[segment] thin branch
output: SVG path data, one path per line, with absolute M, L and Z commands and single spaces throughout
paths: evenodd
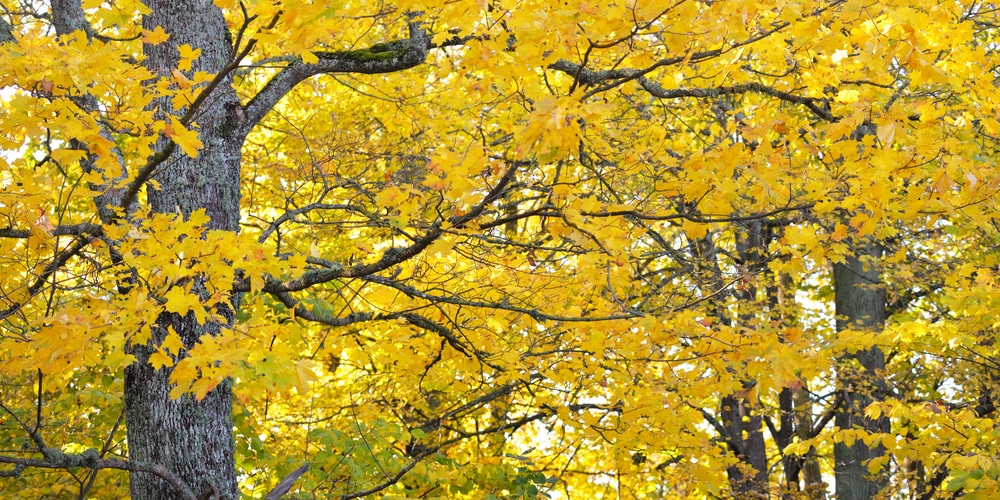
M 386 250 L 378 261 L 370 264 L 359 264 L 349 267 L 333 263 L 327 268 L 308 271 L 298 278 L 286 281 L 282 281 L 271 278 L 266 281 L 262 291 L 273 294 L 300 291 L 315 285 L 342 278 L 353 278 L 370 276 L 400 264 L 417 255 L 439 238 L 445 231 L 443 222 L 439 221 L 432 226 L 426 235 L 417 239 L 409 247 L 393 247 Z M 453 217 L 447 221 L 450 228 L 460 229 L 483 213 L 486 207 L 503 196 L 516 171 L 522 164 L 518 162 L 513 162 L 499 181 L 481 201 L 464 215 Z M 245 279 L 235 282 L 233 292 L 250 292 L 250 281 Z
M 431 448 L 416 457 L 408 464 L 402 468 L 395 474 L 390 477 L 384 482 L 370 489 L 340 496 L 340 500 L 348 500 L 363 497 L 377 493 L 395 484 L 407 473 L 425 458 L 437 452 L 438 448 Z
M 102 234 L 103 230 L 102 226 L 98 224 L 88 223 L 80 223 L 82 224 L 65 225 L 57 226 L 48 233 L 53 236 L 72 235 L 80 236 L 85 234 L 87 235 L 98 236 Z M 15 229 L 11 227 L 0 228 L 0 238 L 13 238 L 24 239 L 31 236 L 31 230 L 27 229 Z

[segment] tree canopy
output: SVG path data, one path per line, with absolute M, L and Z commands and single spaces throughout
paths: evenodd
M 1000 16 L 992 3 L 881 0 L 472 1 L 0 0 L 0 496 L 16 498 L 701 498 L 992 498 L 1000 493 L 1000 356 L 997 352 L 1000 261 L 1000 120 Z

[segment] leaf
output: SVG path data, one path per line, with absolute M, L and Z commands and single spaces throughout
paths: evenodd
M 148 30 L 142 30 L 143 37 L 142 38 L 143 43 L 153 45 L 158 45 L 166 41 L 170 38 L 169 34 L 165 32 L 161 26 L 156 26 L 152 31 Z
M 169 367 L 173 366 L 174 362 L 173 358 L 162 350 L 155 350 L 149 357 L 149 362 L 154 369 L 159 369 L 165 367 Z
M 963 473 L 959 473 L 947 483 L 945 487 L 946 491 L 952 492 L 960 490 L 964 485 L 968 477 L 968 476 Z
M 189 44 L 184 44 L 177 47 L 180 56 L 180 60 L 178 64 L 178 69 L 181 71 L 190 71 L 192 66 L 192 62 L 201 55 L 201 48 L 192 48 Z
M 185 154 L 193 158 L 198 157 L 198 150 L 204 147 L 203 143 L 199 140 L 197 132 L 186 129 L 174 120 L 171 120 L 171 123 L 164 128 L 164 135 L 169 138 L 180 147 Z
M 315 364 L 310 360 L 300 360 L 295 362 L 296 386 L 300 394 L 305 394 L 309 392 L 309 383 L 318 380 L 318 378 L 315 372 Z
M 319 62 L 319 58 L 316 54 L 309 50 L 304 50 L 299 53 L 299 56 L 305 64 L 315 64 Z
M 197 297 L 188 293 L 183 289 L 179 287 L 172 287 L 163 297 L 165 300 L 165 310 L 168 312 L 185 315 L 200 303 Z
M 173 327 L 168 327 L 168 334 L 161 345 L 161 349 L 171 352 L 175 355 L 179 355 L 181 351 L 186 348 L 179 335 L 174 331 Z
M 171 72 L 172 77 L 181 89 L 189 89 L 192 85 L 192 83 L 180 70 L 174 69 Z

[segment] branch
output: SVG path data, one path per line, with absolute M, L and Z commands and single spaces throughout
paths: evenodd
M 78 467 L 82 467 L 94 470 L 103 469 L 112 469 L 153 474 L 167 482 L 186 500 L 196 500 L 194 493 L 178 478 L 161 465 L 154 465 L 116 459 L 100 459 L 96 450 L 88 450 L 80 454 L 66 454 L 50 448 L 53 460 L 0 456 L 0 463 L 15 464 L 15 470 L 29 467 L 53 469 L 66 469 Z
M 393 319 L 395 315 L 382 315 L 376 316 L 371 313 L 365 312 L 359 312 L 351 313 L 343 317 L 336 317 L 314 312 L 299 305 L 299 301 L 293 297 L 288 293 L 272 293 L 286 308 L 293 311 L 295 316 L 310 321 L 330 326 L 340 327 L 360 322 L 376 320 Z
M 744 84 L 705 89 L 690 88 L 666 89 L 658 84 L 640 76 L 637 81 L 645 90 L 655 97 L 668 99 L 688 97 L 703 98 L 717 98 L 724 95 L 751 93 L 757 93 L 767 95 L 788 102 L 805 106 L 815 115 L 828 122 L 835 122 L 840 119 L 829 111 L 829 101 L 824 98 L 815 98 L 805 97 L 778 90 L 762 84 L 754 82 Z
M 397 265 L 417 255 L 430 245 L 446 231 L 440 221 L 431 227 L 426 235 L 418 239 L 408 247 L 393 247 L 386 250 L 378 261 L 370 264 L 359 264 L 349 267 L 333 263 L 329 267 L 309 271 L 296 279 L 285 281 L 269 278 L 261 291 L 276 294 L 303 290 L 317 284 L 325 283 L 339 278 L 355 278 L 369 276 Z M 482 200 L 466 214 L 450 218 L 448 222 L 452 229 L 460 229 L 483 213 L 485 207 L 502 197 L 522 162 L 513 162 L 498 182 Z M 233 292 L 250 292 L 250 282 L 246 278 L 233 284 Z
M 637 317 L 639 315 L 632 313 L 619 315 L 596 317 L 583 317 L 567 316 L 545 313 L 535 309 L 520 307 L 501 302 L 484 302 L 465 299 L 455 296 L 433 295 L 392 279 L 379 276 L 364 276 L 363 280 L 393 288 L 411 297 L 417 297 L 433 303 L 445 303 L 470 307 L 476 307 L 502 310 L 524 314 L 540 322 L 545 321 L 568 322 L 596 322 Z
M 59 270 L 74 256 L 80 253 L 88 242 L 88 238 L 78 237 L 73 245 L 55 257 L 44 269 L 38 276 L 33 284 L 28 288 L 26 297 L 23 302 L 11 304 L 7 309 L 0 311 L 0 319 L 13 315 L 38 294 L 51 275 Z
M 730 43 L 719 48 L 661 59 L 643 69 L 627 68 L 594 71 L 585 69 L 585 64 L 577 64 L 563 58 L 548 66 L 551 69 L 562 72 L 574 77 L 574 81 L 585 85 L 598 86 L 585 94 L 583 100 L 631 81 L 636 80 L 649 92 L 655 95 L 654 90 L 668 92 L 658 85 L 646 80 L 645 76 L 657 69 L 680 64 L 691 64 L 711 59 L 769 37 L 792 24 L 787 21 L 782 21 L 772 25 L 770 29 L 762 31 L 743 40 Z M 789 101 L 805 105 L 815 114 L 828 121 L 836 121 L 828 111 L 821 104 L 823 100 L 792 95 L 788 93 Z M 818 16 L 845 2 L 847 0 L 835 0 L 803 16 L 805 18 Z M 680 95 L 676 97 L 709 97 L 694 95 Z M 777 94 L 775 89 L 769 89 Z M 772 95 L 781 98 L 777 95 L 768 93 Z
M 385 313 L 376 315 L 369 312 L 354 312 L 342 317 L 337 317 L 312 310 L 302 307 L 299 301 L 287 293 L 274 293 L 273 295 L 287 308 L 292 311 L 296 317 L 317 323 L 337 327 L 341 327 L 356 323 L 371 321 L 382 321 L 398 319 L 404 319 L 416 327 L 433 332 L 440 336 L 454 349 L 467 357 L 474 358 L 496 370 L 502 371 L 501 367 L 488 361 L 486 352 L 467 345 L 449 329 L 424 317 L 414 313 Z
M 805 106 L 814 114 L 824 120 L 834 122 L 839 119 L 828 110 L 829 105 L 827 99 L 805 97 L 778 90 L 756 82 L 713 88 L 686 88 L 668 89 L 646 78 L 645 74 L 657 67 L 674 63 L 674 59 L 664 60 L 644 70 L 628 69 L 595 71 L 583 69 L 580 65 L 561 59 L 549 66 L 550 68 L 572 75 L 585 84 L 594 84 L 610 80 L 614 83 L 600 87 L 606 90 L 625 82 L 635 80 L 642 88 L 655 97 L 666 99 L 694 97 L 714 99 L 724 95 L 751 93 L 758 93 L 775 97 L 784 101 Z
M 809 431 L 808 438 L 812 438 L 816 437 L 835 415 L 837 410 L 845 401 L 844 395 L 840 390 L 836 394 L 834 402 L 826 411 L 813 428 Z
M 245 118 L 244 127 L 251 128 L 265 116 L 279 100 L 298 84 L 306 79 L 319 74 L 340 73 L 376 74 L 396 72 L 414 67 L 424 62 L 431 44 L 429 36 L 421 21 L 415 19 L 419 13 L 410 13 L 409 38 L 405 40 L 397 40 L 373 45 L 369 48 L 357 50 L 313 53 L 320 60 L 313 64 L 307 64 L 299 58 L 284 68 L 267 83 L 259 93 L 248 102 L 245 108 Z
M 286 493 L 288 493 L 296 480 L 308 471 L 309 467 L 309 463 L 306 463 L 284 477 L 264 498 L 264 500 L 277 500 Z
M 83 223 L 71 225 L 62 225 L 56 227 L 48 233 L 53 236 L 72 235 L 79 236 L 84 234 L 89 235 L 98 236 L 102 234 L 102 226 L 97 224 L 89 223 Z M 0 228 L 0 238 L 15 238 L 22 239 L 30 237 L 31 231 L 27 229 L 15 229 L 11 227 Z
M 348 500 L 368 496 L 379 492 L 395 484 L 407 473 L 411 470 L 421 461 L 425 458 L 437 452 L 439 448 L 435 447 L 428 450 L 414 458 L 411 462 L 402 468 L 395 474 L 382 483 L 370 489 L 354 493 L 342 495 L 339 500 Z
M 741 216 L 730 216 L 707 214 L 697 214 L 685 212 L 662 215 L 647 214 L 633 210 L 620 210 L 600 212 L 582 212 L 581 215 L 588 217 L 600 217 L 625 216 L 640 220 L 655 221 L 662 221 L 683 219 L 698 223 L 724 223 L 756 221 L 769 218 L 782 213 L 801 211 L 811 209 L 816 203 L 804 204 L 777 208 L 771 211 Z
M 141 189 L 153 174 L 156 168 L 170 157 L 176 149 L 176 143 L 172 141 L 161 150 L 151 156 L 147 162 L 137 173 L 135 178 L 129 184 L 127 190 L 123 196 L 119 206 L 124 209 L 132 205 L 136 200 Z

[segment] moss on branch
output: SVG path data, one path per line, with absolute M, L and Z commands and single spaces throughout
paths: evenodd
M 407 53 L 409 48 L 406 41 L 400 41 L 402 40 L 375 44 L 368 48 L 346 51 L 326 52 L 316 53 L 317 57 L 324 59 L 346 59 L 361 62 L 382 62 L 404 57 Z

